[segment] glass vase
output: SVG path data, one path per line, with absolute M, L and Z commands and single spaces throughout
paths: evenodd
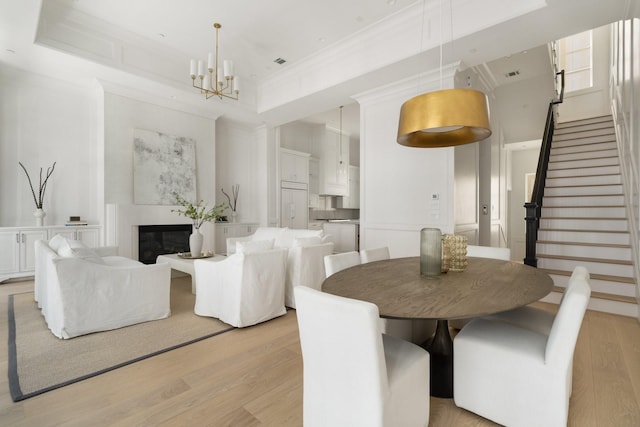
M 437 276 L 441 274 L 442 266 L 442 234 L 440 229 L 436 228 L 424 228 L 421 230 L 420 249 L 420 272 L 422 276 L 431 277 Z

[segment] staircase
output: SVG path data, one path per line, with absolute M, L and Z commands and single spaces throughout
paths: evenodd
M 558 124 L 555 129 L 543 199 L 536 250 L 539 268 L 543 269 L 553 278 L 556 288 L 554 293 L 547 297 L 548 301 L 557 302 L 575 266 L 584 265 L 591 274 L 592 295 L 589 308 L 638 318 L 638 307 L 631 242 L 622 185 L 622 179 L 612 117 L 604 116 L 595 118 Z

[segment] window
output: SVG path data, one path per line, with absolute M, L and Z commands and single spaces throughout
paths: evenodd
M 565 92 L 570 92 L 593 87 L 592 44 L 592 31 L 587 31 L 559 40 L 560 54 L 560 68 L 565 70 Z

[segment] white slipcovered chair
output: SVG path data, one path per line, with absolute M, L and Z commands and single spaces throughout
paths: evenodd
M 472 257 L 496 259 L 506 261 L 510 261 L 511 255 L 511 250 L 508 248 L 503 248 L 483 246 L 467 245 L 467 256 Z M 449 321 L 449 326 L 458 330 L 464 327 L 471 319 L 455 319 Z
M 165 318 L 170 315 L 170 296 L 171 270 L 169 264 L 158 264 L 146 265 L 134 260 L 117 256 L 100 256 L 99 251 L 87 248 L 80 242 L 66 239 L 58 235 L 49 242 L 40 240 L 35 242 L 36 259 L 36 298 L 49 329 L 55 336 L 65 339 L 94 332 L 110 330 L 143 322 Z M 59 248 L 55 252 L 52 247 Z
M 423 343 L 434 334 L 436 326 L 436 321 L 432 320 L 390 319 L 382 318 L 381 321 L 382 332 L 391 335 L 419 344 Z M 381 248 L 365 249 L 360 251 L 361 263 L 363 264 L 390 259 L 390 252 L 388 247 L 379 247 Z
M 355 251 L 345 252 L 324 256 L 324 262 L 326 274 L 327 278 L 328 277 L 344 269 L 355 266 L 360 264 L 361 262 L 360 254 Z
M 576 275 L 571 286 L 572 290 L 563 299 L 548 335 L 501 321 L 486 319 L 475 319 L 465 326 L 454 339 L 454 400 L 456 405 L 503 425 L 514 426 L 566 426 L 571 388 L 571 374 L 573 354 L 581 325 L 590 296 L 590 286 L 587 278 L 582 275 Z
M 256 247 L 247 247 L 221 261 L 195 260 L 194 267 L 196 278 L 196 299 L 194 311 L 197 315 L 217 318 L 235 327 L 247 327 L 286 314 L 284 302 L 285 286 L 285 274 L 287 250 L 280 248 L 273 249 Z
M 295 288 L 299 329 L 303 360 L 303 422 L 306 427 L 327 426 L 373 427 L 392 426 L 427 426 L 429 419 L 429 354 L 423 349 L 411 343 L 380 333 L 378 308 L 373 304 L 324 293 L 306 287 Z
M 390 259 L 390 253 L 388 247 L 378 247 L 380 248 L 366 249 L 360 251 L 361 263 L 364 264 L 366 263 Z
M 298 286 L 305 286 L 320 290 L 323 282 L 326 277 L 324 262 L 324 257 L 333 253 L 333 242 L 321 243 L 319 237 L 295 238 L 293 244 L 288 250 L 285 283 L 285 305 L 292 308 L 296 308 L 294 288 Z
M 550 332 L 556 314 L 546 310 L 529 306 L 523 306 L 508 311 L 502 312 L 487 316 L 488 319 L 502 321 L 546 335 Z M 569 281 L 561 300 L 561 303 L 567 295 L 571 293 L 574 287 L 574 284 L 578 282 L 575 278 L 582 277 L 589 281 L 590 275 L 587 269 L 582 266 L 576 266 Z

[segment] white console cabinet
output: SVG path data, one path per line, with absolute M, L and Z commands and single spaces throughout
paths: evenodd
M 226 239 L 229 237 L 244 237 L 253 234 L 256 230 L 259 224 L 253 223 L 215 223 L 215 248 L 214 250 L 216 254 L 227 254 Z
M 46 226 L 44 227 L 0 227 L 0 282 L 13 278 L 32 276 L 35 270 L 35 255 L 34 244 L 36 240 L 47 240 L 58 234 L 63 234 L 67 237 L 83 241 L 88 246 L 94 247 L 99 246 L 100 226 L 83 226 L 82 230 L 63 226 Z

